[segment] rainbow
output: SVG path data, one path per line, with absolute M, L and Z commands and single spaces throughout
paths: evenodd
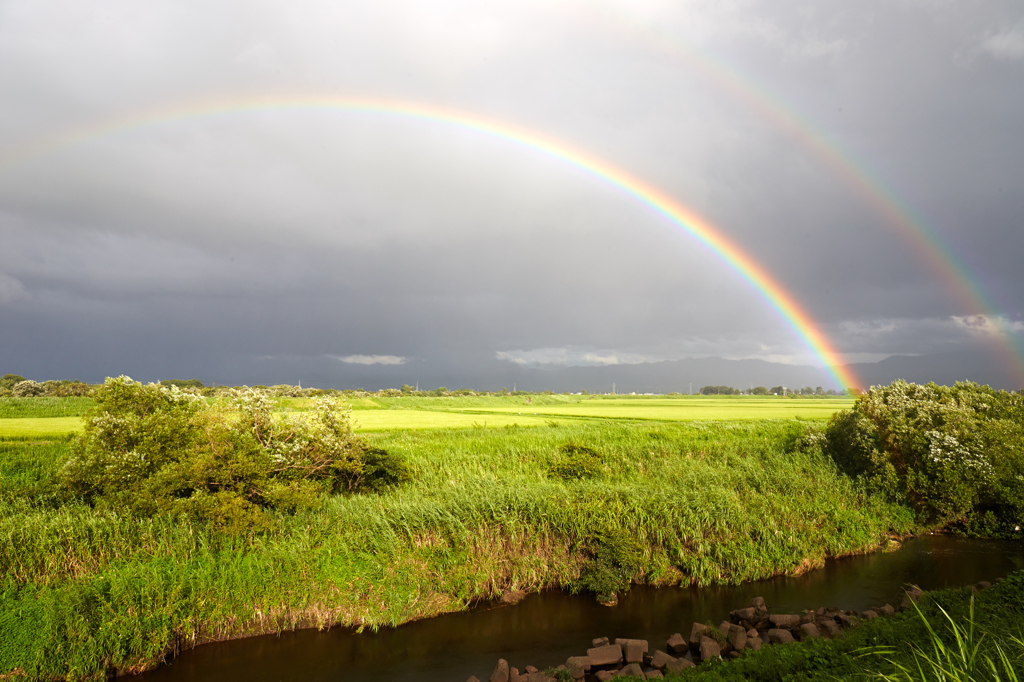
M 626 25 L 639 36 L 647 47 L 684 61 L 716 88 L 728 93 L 751 110 L 759 113 L 804 146 L 881 216 L 925 263 L 929 269 L 947 289 L 960 309 L 968 314 L 985 316 L 995 323 L 994 328 L 1000 330 L 999 351 L 1005 365 L 1020 385 L 1024 386 L 1024 337 L 1018 339 L 1006 324 L 1000 329 L 1000 321 L 1004 319 L 992 297 L 919 215 L 871 170 L 822 130 L 785 103 L 782 99 L 734 67 L 708 57 L 658 28 L 629 15 L 628 11 L 600 0 L 587 0 L 577 5 L 604 19 L 619 32 Z
M 847 388 L 861 385 L 838 351 L 803 307 L 767 270 L 720 230 L 696 213 L 660 190 L 610 163 L 540 133 L 508 123 L 466 112 L 422 103 L 366 97 L 308 96 L 297 95 L 271 98 L 237 98 L 212 101 L 126 117 L 73 131 L 25 145 L 0 158 L 0 172 L 43 155 L 96 138 L 127 130 L 190 118 L 265 110 L 310 109 L 371 112 L 425 120 L 472 130 L 519 144 L 567 163 L 626 193 L 653 209 L 709 249 L 758 291 L 782 316 L 826 367 L 838 384 Z

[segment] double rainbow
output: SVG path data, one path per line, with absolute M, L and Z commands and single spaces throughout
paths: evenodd
M 425 120 L 475 131 L 518 144 L 568 163 L 631 196 L 654 210 L 709 249 L 758 291 L 782 316 L 826 367 L 838 384 L 844 387 L 858 387 L 861 383 L 814 320 L 790 293 L 759 263 L 714 225 L 667 194 L 611 163 L 537 132 L 501 121 L 454 109 L 414 102 L 363 97 L 306 95 L 265 98 L 234 98 L 205 102 L 127 117 L 80 129 L 23 146 L 0 158 L 0 171 L 46 154 L 100 137 L 129 130 L 183 119 L 266 110 L 330 110 L 373 113 Z

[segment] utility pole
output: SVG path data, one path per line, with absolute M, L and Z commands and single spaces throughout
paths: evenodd
M 612 390 L 612 394 L 615 395 L 616 387 L 615 381 L 614 383 L 613 381 Z
M 689 382 L 689 390 L 688 394 L 691 395 L 693 394 L 692 387 L 692 382 Z

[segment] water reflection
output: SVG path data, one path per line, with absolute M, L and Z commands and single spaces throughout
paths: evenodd
M 584 653 L 592 638 L 600 636 L 645 638 L 657 646 L 674 632 L 687 632 L 692 621 L 721 621 L 729 611 L 746 605 L 753 596 L 763 596 L 773 612 L 792 612 L 826 605 L 859 610 L 889 602 L 897 605 L 902 585 L 912 581 L 927 590 L 991 580 L 1024 567 L 1024 544 L 930 536 L 907 541 L 898 552 L 840 559 L 798 578 L 783 577 L 731 587 L 693 588 L 634 588 L 614 608 L 602 607 L 590 597 L 551 592 L 531 596 L 516 606 L 482 609 L 433 618 L 374 633 L 355 634 L 340 627 L 326 632 L 306 631 L 205 645 L 180 655 L 171 665 L 135 678 L 139 682 L 201 682 L 235 678 L 263 682 L 299 682 L 385 680 L 400 682 L 461 682 L 472 674 L 486 680 L 499 656 L 522 669 L 529 663 L 541 667 L 561 663 L 569 656 Z

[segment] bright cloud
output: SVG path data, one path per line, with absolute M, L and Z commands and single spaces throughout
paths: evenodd
M 391 355 L 358 355 L 341 356 L 330 356 L 343 363 L 365 365 L 401 365 L 406 363 L 408 359 L 404 357 Z

